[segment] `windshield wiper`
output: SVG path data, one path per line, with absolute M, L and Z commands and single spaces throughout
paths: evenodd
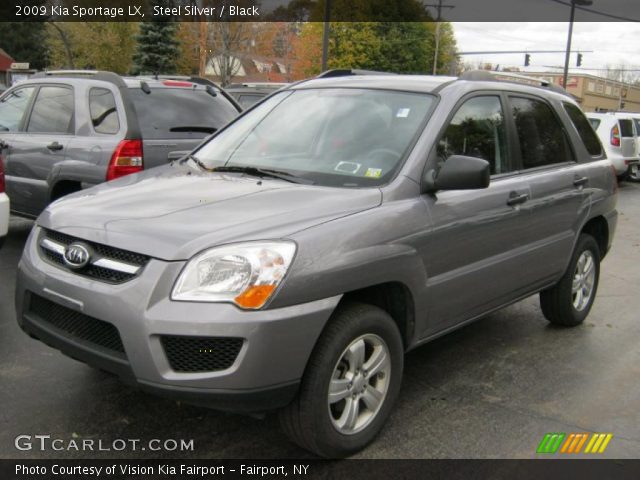
M 265 169 L 249 166 L 220 166 L 208 170 L 212 172 L 220 172 L 243 173 L 253 176 L 275 178 L 287 181 L 293 183 L 304 184 L 311 185 L 315 183 L 314 181 L 291 174 L 292 173 L 277 170 Z
M 169 132 L 195 132 L 212 134 L 216 132 L 217 128 L 212 127 L 208 126 L 176 126 L 169 128 Z

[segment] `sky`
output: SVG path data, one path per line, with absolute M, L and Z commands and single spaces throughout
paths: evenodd
M 558 50 L 565 51 L 569 24 L 561 22 L 544 23 L 540 22 L 453 22 L 458 48 L 460 52 L 477 51 L 529 50 Z M 574 25 L 572 50 L 584 50 L 582 67 L 605 69 L 607 65 L 614 67 L 624 66 L 628 69 L 639 69 L 634 74 L 640 76 L 640 23 L 624 22 L 576 22 Z M 518 67 L 525 71 L 548 71 L 550 66 L 564 66 L 564 53 L 543 54 L 531 52 L 530 67 L 524 67 L 524 54 L 482 55 L 464 55 L 462 61 L 474 63 L 481 61 L 504 67 Z M 576 67 L 576 52 L 570 59 L 570 67 Z M 599 71 L 581 70 L 585 73 L 599 74 Z

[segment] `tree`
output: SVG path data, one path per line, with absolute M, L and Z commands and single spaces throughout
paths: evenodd
M 229 84 L 231 80 L 240 70 L 242 66 L 241 60 L 248 48 L 250 37 L 250 25 L 243 22 L 214 22 L 209 25 L 208 54 L 208 63 L 212 66 L 222 85 L 225 86 Z
M 28 62 L 31 68 L 40 70 L 45 68 L 47 64 L 47 57 L 48 51 L 46 47 L 46 24 L 43 22 L 32 22 L 0 22 L 0 47 L 17 62 Z M 9 7 L 9 2 L 4 5 Z
M 172 74 L 176 72 L 177 68 L 176 62 L 180 51 L 177 36 L 178 24 L 169 17 L 154 16 L 152 21 L 140 23 L 140 32 L 136 37 L 137 45 L 133 60 L 133 73 Z M 153 5 L 164 6 L 172 6 L 171 0 L 157 0 Z
M 135 45 L 135 36 L 140 24 L 132 22 L 47 22 L 47 43 L 49 47 L 49 66 L 53 68 L 72 68 L 105 70 L 123 74 L 128 72 L 131 68 L 131 60 Z
M 405 73 L 432 73 L 435 50 L 435 24 L 431 22 L 331 22 L 328 68 L 355 68 Z M 308 76 L 319 73 L 322 48 L 322 23 L 305 23 L 295 45 L 295 56 L 298 60 L 294 66 L 295 75 Z M 452 69 L 452 64 L 457 64 L 456 46 L 451 24 L 441 22 L 437 73 L 449 73 Z

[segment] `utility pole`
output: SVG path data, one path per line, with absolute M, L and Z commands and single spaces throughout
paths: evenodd
M 323 41 L 322 62 L 321 71 L 326 71 L 327 69 L 328 60 L 329 38 L 330 22 L 331 0 L 325 0 L 324 20 L 323 29 Z
M 566 50 L 564 70 L 563 77 L 563 82 L 562 87 L 567 89 L 567 85 L 569 64 L 570 58 L 572 37 L 575 12 L 576 5 L 583 6 L 587 6 L 592 5 L 593 1 L 591 0 L 571 0 L 571 9 L 569 27 Z
M 437 70 L 437 66 L 439 50 L 440 36 L 440 27 L 442 9 L 447 8 L 452 9 L 456 7 L 448 5 L 443 5 L 443 0 L 438 0 L 438 4 L 428 4 L 424 7 L 435 7 L 437 10 L 436 22 L 435 41 L 435 46 L 433 67 L 432 74 L 436 76 Z
M 199 26 L 199 76 L 204 77 L 206 73 L 207 55 L 207 43 L 208 23 L 205 21 L 200 21 Z

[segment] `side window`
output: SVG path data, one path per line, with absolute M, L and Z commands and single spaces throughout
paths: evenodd
M 70 133 L 73 127 L 74 109 L 73 92 L 70 88 L 58 86 L 43 86 L 38 93 L 29 121 L 27 128 L 27 132 L 44 133 Z
M 577 106 L 569 103 L 564 102 L 563 105 L 587 150 L 590 155 L 594 156 L 598 156 L 602 154 L 602 147 L 598 138 L 594 130 L 597 126 L 593 128 L 589 121 Z
M 511 97 L 510 101 L 519 141 L 523 168 L 533 168 L 567 162 L 574 159 L 565 133 L 562 125 L 549 106 L 543 101 L 519 97 Z
M 97 133 L 110 134 L 115 134 L 119 131 L 120 127 L 114 95 L 108 89 L 100 88 L 91 88 L 89 95 L 89 106 L 92 123 L 94 129 Z
M 20 129 L 25 113 L 36 87 L 26 87 L 15 90 L 4 97 L 0 102 L 0 131 L 7 131 L 14 132 Z
M 469 99 L 458 109 L 440 140 L 437 147 L 437 152 L 440 159 L 444 160 L 453 155 L 465 155 L 484 159 L 490 163 L 492 175 L 508 172 L 512 170 L 507 154 L 506 141 L 505 120 L 499 96 L 480 96 Z
M 633 124 L 631 119 L 620 119 L 619 122 L 622 137 L 634 137 L 634 133 Z

